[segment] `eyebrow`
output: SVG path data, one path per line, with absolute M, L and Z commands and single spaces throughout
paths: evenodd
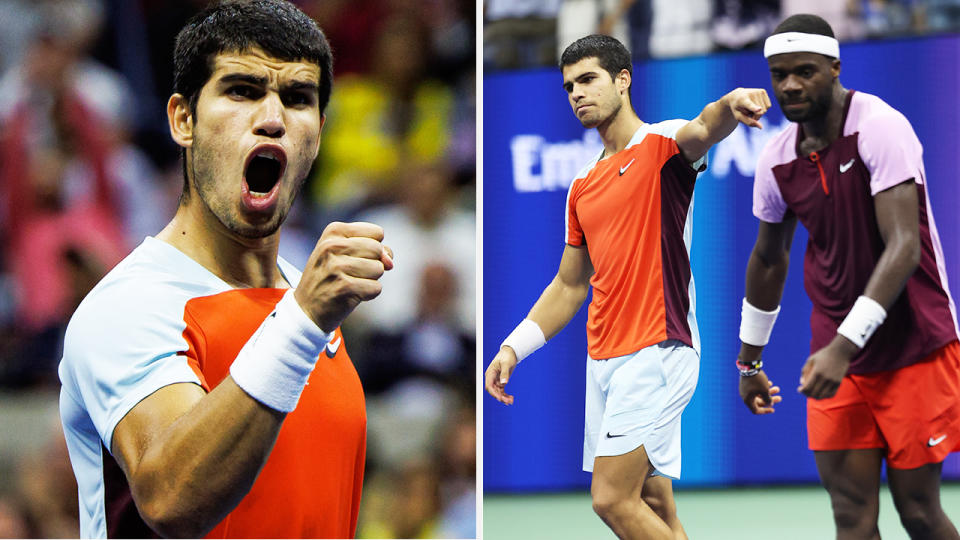
M 259 86 L 266 86 L 267 82 L 267 78 L 248 74 L 238 73 L 229 73 L 220 78 L 218 82 L 222 84 L 226 84 L 236 82 L 242 82 Z
M 299 91 L 303 90 L 315 92 L 318 92 L 318 84 L 311 81 L 306 81 L 298 80 L 290 83 L 286 85 L 284 85 L 284 89 L 290 91 Z
M 566 89 L 567 86 L 579 81 L 588 76 L 597 76 L 597 72 L 591 71 L 586 72 L 582 73 L 575 77 L 570 80 L 565 80 L 563 83 L 563 87 Z
M 789 67 L 780 66 L 776 65 L 769 66 L 770 71 L 781 71 L 785 72 L 790 71 L 795 71 L 803 69 L 816 69 L 817 65 L 812 62 L 808 62 Z
M 219 79 L 219 84 L 227 84 L 239 82 L 262 87 L 266 87 L 268 82 L 267 78 L 243 73 L 229 73 Z M 282 85 L 281 89 L 284 91 L 300 91 L 305 90 L 307 91 L 318 92 L 318 84 L 312 81 L 299 80 L 295 80 L 287 84 Z

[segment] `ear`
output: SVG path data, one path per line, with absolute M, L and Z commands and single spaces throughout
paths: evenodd
M 321 140 L 322 130 L 325 123 L 326 118 L 325 114 L 320 114 L 320 121 L 319 125 L 317 141 L 314 153 L 314 156 L 318 155 Z
M 192 144 L 194 122 L 187 99 L 179 93 L 174 93 L 169 99 L 167 105 L 167 111 L 168 123 L 172 139 L 180 146 L 184 148 L 190 148 Z
M 833 59 L 831 66 L 831 73 L 833 78 L 837 78 L 841 71 L 841 59 Z
M 630 87 L 632 79 L 630 72 L 627 69 L 623 69 L 618 73 L 616 82 L 618 89 L 621 93 L 626 92 Z

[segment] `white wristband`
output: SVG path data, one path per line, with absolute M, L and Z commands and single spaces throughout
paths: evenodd
M 290 288 L 277 304 L 275 309 L 248 340 L 230 367 L 230 373 L 237 384 L 250 396 L 267 406 L 282 412 L 293 411 L 321 352 L 334 335 L 324 333 L 305 313 L 294 298 L 294 291 Z
M 838 334 L 842 335 L 862 349 L 876 330 L 884 321 L 887 314 L 884 308 L 877 302 L 870 297 L 860 295 L 846 317 L 837 330 Z
M 513 349 L 517 357 L 518 363 L 530 354 L 543 346 L 546 342 L 544 334 L 541 328 L 533 321 L 529 319 L 524 319 L 507 337 L 500 346 L 508 346 Z
M 742 304 L 742 313 L 739 337 L 743 343 L 756 346 L 765 346 L 768 342 L 775 322 L 780 311 L 780 305 L 774 311 L 767 311 L 761 310 L 752 305 L 744 298 Z

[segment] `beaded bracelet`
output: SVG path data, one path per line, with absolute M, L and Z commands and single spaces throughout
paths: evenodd
M 758 359 L 752 362 L 746 363 L 742 362 L 738 357 L 736 364 L 741 377 L 750 377 L 756 375 L 761 371 L 763 364 L 761 359 Z

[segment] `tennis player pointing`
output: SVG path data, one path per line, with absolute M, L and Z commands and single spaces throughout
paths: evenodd
M 939 504 L 940 469 L 947 454 L 960 447 L 960 356 L 955 308 L 948 291 L 941 246 L 930 209 L 921 146 L 907 118 L 875 96 L 846 89 L 840 84 L 839 46 L 828 23 L 814 15 L 796 15 L 783 21 L 764 46 L 776 99 L 792 124 L 764 147 L 756 171 L 753 212 L 761 221 L 757 240 L 747 266 L 739 359 L 741 396 L 754 414 L 770 413 L 779 397 L 762 370 L 760 355 L 779 311 L 793 235 L 798 219 L 809 233 L 803 280 L 813 305 L 811 317 L 811 353 L 800 373 L 800 392 L 808 396 L 808 436 L 822 482 L 830 494 L 838 538 L 879 538 L 877 525 L 881 463 L 887 460 L 889 484 L 901 521 L 912 538 L 958 539 L 958 534 Z
M 585 167 L 570 186 L 566 208 L 566 243 L 557 275 L 518 327 L 510 334 L 486 371 L 485 387 L 492 396 L 507 405 L 514 401 L 504 388 L 517 363 L 557 333 L 572 319 L 593 286 L 587 329 L 588 342 L 586 414 L 583 469 L 594 473 L 591 490 L 594 509 L 620 538 L 687 538 L 676 514 L 670 478 L 680 475 L 680 416 L 696 385 L 699 363 L 699 339 L 694 313 L 694 295 L 689 262 L 692 194 L 698 171 L 704 170 L 707 149 L 733 131 L 739 121 L 759 129 L 758 119 L 771 105 L 764 89 L 737 89 L 705 107 L 694 121 L 672 120 L 654 124 L 643 123 L 634 112 L 629 95 L 632 79 L 630 54 L 613 38 L 596 35 L 579 39 L 564 51 L 561 61 L 563 83 L 574 113 L 586 128 L 597 128 L 605 149 Z

